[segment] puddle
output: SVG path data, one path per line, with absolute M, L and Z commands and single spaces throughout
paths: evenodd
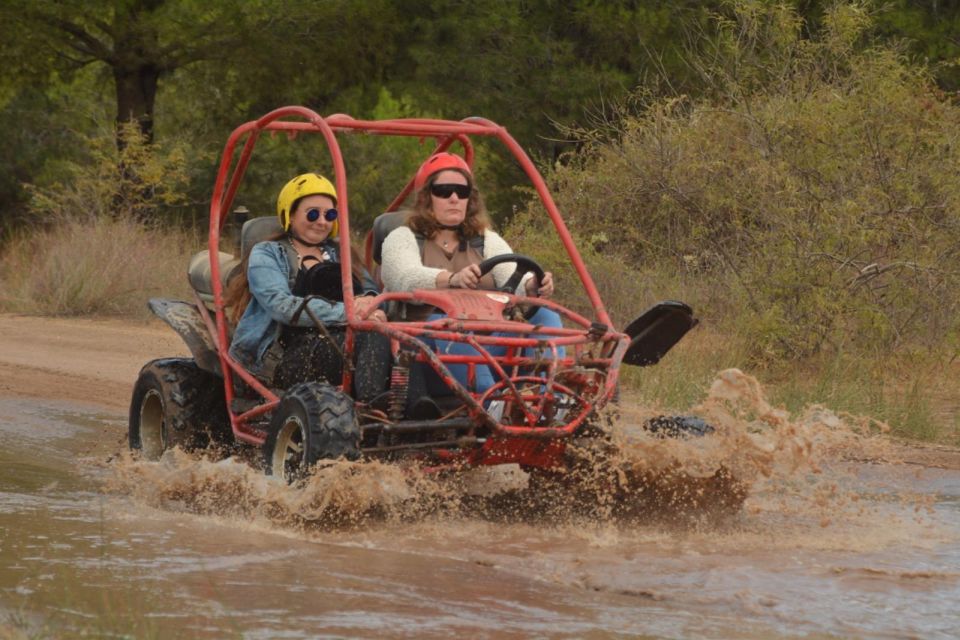
M 864 434 L 830 433 L 823 418 L 785 416 L 753 410 L 737 418 L 747 427 L 730 435 L 746 459 L 759 460 L 742 513 L 719 524 L 678 527 L 663 523 L 599 518 L 596 513 L 543 520 L 524 512 L 507 514 L 464 508 L 441 508 L 450 488 L 375 463 L 336 470 L 296 493 L 243 464 L 173 455 L 157 463 L 137 463 L 110 457 L 125 446 L 126 417 L 77 406 L 0 398 L 0 631 L 45 637 L 74 636 L 308 638 L 324 635 L 358 637 L 674 637 L 727 638 L 956 637 L 960 618 L 960 471 L 850 461 L 843 449 Z M 296 512 L 321 516 L 329 504 L 352 505 L 369 517 L 335 526 L 317 526 L 288 516 Z M 699 452 L 695 466 L 701 470 L 715 452 Z M 719 425 L 724 421 L 717 407 L 707 407 Z M 653 444 L 640 440 L 634 444 L 647 453 Z

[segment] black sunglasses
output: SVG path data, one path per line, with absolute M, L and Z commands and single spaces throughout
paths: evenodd
M 316 222 L 322 214 L 326 221 L 332 222 L 338 219 L 338 212 L 335 208 L 328 209 L 324 211 L 318 208 L 312 208 L 306 211 L 306 219 L 310 222 Z
M 470 185 L 456 184 L 441 184 L 435 183 L 430 186 L 430 191 L 433 196 L 443 199 L 449 198 L 454 192 L 461 199 L 468 199 L 473 189 Z

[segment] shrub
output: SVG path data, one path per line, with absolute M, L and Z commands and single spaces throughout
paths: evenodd
M 717 31 L 693 63 L 712 84 L 706 97 L 637 98 L 644 108 L 623 120 L 612 138 L 584 135 L 584 151 L 550 172 L 558 204 L 578 238 L 603 242 L 590 260 L 608 263 L 622 297 L 632 298 L 673 277 L 692 303 L 752 340 L 754 359 L 804 358 L 830 348 L 888 351 L 910 342 L 934 347 L 956 338 L 960 309 L 960 183 L 955 176 L 960 157 L 960 108 L 937 90 L 924 70 L 907 62 L 895 49 L 870 45 L 866 40 L 869 17 L 860 5 L 838 5 L 828 12 L 821 34 L 805 40 L 794 10 L 769 3 L 739 2 L 732 19 L 720 19 Z M 699 287 L 686 284 L 693 275 L 703 283 Z
M 188 295 L 186 268 L 189 255 L 200 245 L 193 232 L 166 229 L 155 222 L 164 208 L 181 202 L 186 157 L 180 145 L 165 150 L 149 146 L 131 125 L 124 136 L 128 144 L 118 152 L 111 131 L 87 139 L 89 157 L 81 162 L 65 162 L 58 169 L 60 178 L 41 188 L 30 184 L 32 228 L 20 230 L 6 241 L 0 263 L 0 310 L 61 315 L 110 314 L 147 315 L 145 301 L 152 295 Z
M 146 301 L 153 295 L 184 297 L 190 295 L 185 272 L 189 257 L 199 242 L 191 233 L 148 227 L 134 220 L 104 216 L 85 220 L 67 220 L 32 235 L 16 235 L 7 245 L 0 263 L 0 308 L 9 312 L 61 315 L 118 314 L 147 317 Z

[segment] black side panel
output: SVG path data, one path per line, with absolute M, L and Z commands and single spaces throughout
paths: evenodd
M 153 313 L 167 323 L 184 340 L 191 352 L 198 367 L 222 377 L 222 372 L 214 341 L 195 305 L 182 301 L 155 298 L 149 300 L 148 306 Z
M 683 336 L 699 322 L 693 315 L 693 309 L 681 301 L 664 301 L 655 305 L 629 324 L 623 332 L 631 336 L 631 342 L 622 363 L 638 366 L 644 366 L 656 364 Z

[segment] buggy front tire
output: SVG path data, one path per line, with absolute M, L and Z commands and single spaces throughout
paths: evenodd
M 268 475 L 278 476 L 289 482 L 303 478 L 317 461 L 343 458 L 356 461 L 360 456 L 360 439 L 361 433 L 355 412 L 354 403 L 350 397 L 327 384 L 315 382 L 305 382 L 293 386 L 283 396 L 272 417 L 268 436 L 263 446 L 265 470 Z
M 634 489 L 634 494 L 640 496 L 661 512 L 675 511 L 686 516 L 697 514 L 720 519 L 740 512 L 748 495 L 748 486 L 727 467 L 721 465 L 712 476 L 694 478 L 679 468 L 669 469 L 659 475 L 647 473 Z M 683 440 L 694 440 L 711 436 L 717 429 L 697 416 L 671 415 L 660 415 L 647 420 L 642 427 L 656 438 Z
M 185 450 L 205 448 L 213 442 L 224 443 L 229 435 L 222 379 L 199 368 L 191 358 L 166 358 L 148 362 L 142 369 L 134 387 L 129 414 L 128 442 L 131 450 L 139 451 L 146 460 L 157 460 L 168 449 L 178 446 Z

